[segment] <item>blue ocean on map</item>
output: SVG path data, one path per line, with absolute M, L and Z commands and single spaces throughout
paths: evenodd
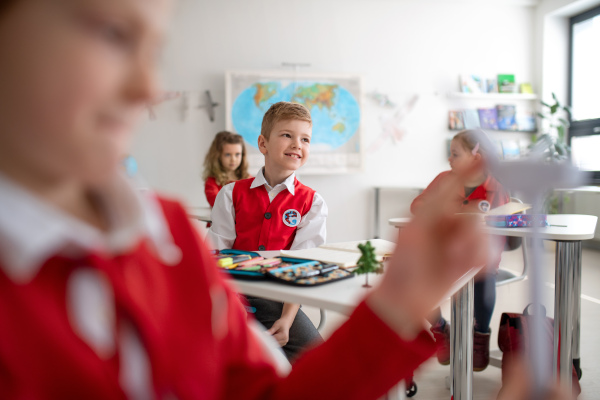
M 303 104 L 310 110 L 313 121 L 312 146 L 324 151 L 338 148 L 346 143 L 357 133 L 360 123 L 360 108 L 357 100 L 348 90 L 337 84 L 325 83 L 314 81 L 295 82 L 284 85 L 279 81 L 255 83 L 241 92 L 234 102 L 232 108 L 232 118 L 234 130 L 242 136 L 252 146 L 257 147 L 257 140 L 260 133 L 263 116 L 271 105 L 280 101 L 292 101 Z

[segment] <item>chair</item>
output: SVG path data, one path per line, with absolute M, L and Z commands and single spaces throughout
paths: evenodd
M 528 244 L 525 238 L 512 237 L 507 237 L 504 251 L 511 251 L 516 250 L 521 247 L 523 255 L 523 269 L 521 274 L 517 275 L 512 271 L 505 269 L 499 269 L 498 272 L 496 282 L 496 287 L 498 287 L 523 280 L 527 278 L 528 268 Z M 490 349 L 490 365 L 496 367 L 501 368 L 502 364 L 502 352 L 498 349 Z M 513 202 L 523 203 L 521 200 L 511 197 L 510 201 Z
M 527 253 L 527 245 L 526 240 L 524 243 L 524 238 L 514 237 L 507 237 L 504 251 L 512 251 L 521 247 L 523 254 L 523 269 L 521 274 L 517 276 L 514 272 L 504 269 L 499 269 L 497 274 L 496 285 L 497 287 L 516 282 L 526 279 L 528 270 Z M 520 199 L 512 197 L 510 199 L 511 202 L 523 203 Z

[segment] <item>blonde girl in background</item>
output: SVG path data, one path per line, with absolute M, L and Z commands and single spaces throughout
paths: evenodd
M 214 206 L 215 198 L 222 187 L 227 184 L 242 179 L 249 178 L 246 150 L 242 136 L 228 131 L 222 131 L 217 133 L 205 158 L 203 178 L 205 181 L 205 194 L 211 208 Z

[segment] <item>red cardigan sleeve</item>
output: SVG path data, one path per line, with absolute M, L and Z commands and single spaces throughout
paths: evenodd
M 211 208 L 215 205 L 214 204 L 216 197 L 218 193 L 222 187 L 218 185 L 214 177 L 210 177 L 206 179 L 205 184 L 205 194 L 208 202 Z
M 379 398 L 399 381 L 412 375 L 413 371 L 433 354 L 436 346 L 430 336 L 423 330 L 414 340 L 404 340 L 375 315 L 363 301 L 346 322 L 324 343 L 306 352 L 296 363 L 288 376 L 280 376 L 273 366 L 271 358 L 266 352 L 263 344 L 248 325 L 248 317 L 230 283 L 222 277 L 207 249 L 202 243 L 197 243 L 195 252 L 199 257 L 193 262 L 196 273 L 201 272 L 206 278 L 192 280 L 185 278 L 181 285 L 193 286 L 195 292 L 187 294 L 193 297 L 210 291 L 213 302 L 211 315 L 208 320 L 200 320 L 207 310 L 203 307 L 194 307 L 195 302 L 188 297 L 186 309 L 181 311 L 194 321 L 212 325 L 210 337 L 196 337 L 193 342 L 185 346 L 188 352 L 199 346 L 205 350 L 197 352 L 196 362 L 203 366 L 186 373 L 210 368 L 219 378 L 214 381 L 193 379 L 194 383 L 202 382 L 206 389 L 213 386 L 212 390 L 200 390 L 205 393 L 218 393 L 220 399 L 305 399 L 314 397 L 317 392 L 320 398 L 338 398 L 362 400 Z M 191 229 L 180 227 L 173 236 L 181 236 L 185 230 L 195 236 Z M 221 306 L 216 308 L 215 298 Z

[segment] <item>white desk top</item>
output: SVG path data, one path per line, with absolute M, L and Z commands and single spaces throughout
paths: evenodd
M 539 239 L 561 241 L 573 241 L 593 239 L 598 217 L 589 215 L 565 214 L 552 214 L 547 216 L 550 226 L 537 229 Z M 517 237 L 532 237 L 535 229 L 522 227 L 518 228 L 505 228 L 486 226 L 486 231 L 492 234 Z M 396 227 L 404 227 L 411 218 L 394 218 L 389 220 L 389 224 Z
M 189 207 L 187 211 L 188 212 L 188 216 L 199 220 L 205 222 L 211 222 L 211 208 L 209 207 Z
M 253 281 L 231 280 L 237 286 L 239 292 L 247 295 L 263 297 L 279 301 L 296 303 L 325 309 L 349 315 L 370 290 L 362 287 L 365 281 L 364 276 L 359 275 L 341 281 L 313 287 L 300 287 L 278 283 L 267 280 Z M 479 269 L 473 269 L 460 278 L 453 286 L 445 298 L 456 292 L 476 275 Z M 370 274 L 369 282 L 374 288 L 383 277 L 382 275 Z M 266 257 L 272 257 L 279 252 L 259 252 Z

